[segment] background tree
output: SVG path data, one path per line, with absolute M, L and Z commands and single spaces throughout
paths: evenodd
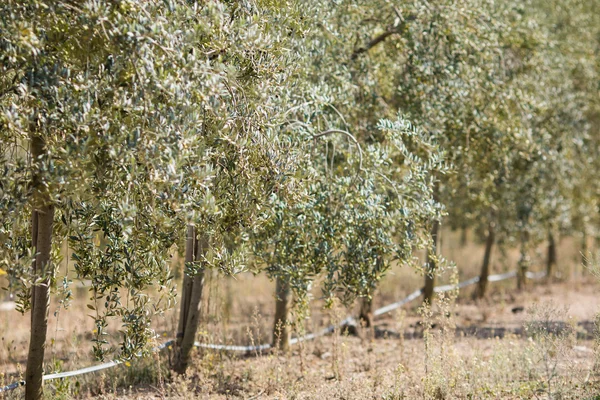
M 435 177 L 440 181 L 435 196 L 442 204 L 446 203 L 457 209 L 451 201 L 462 201 L 454 192 L 471 186 L 472 168 L 479 168 L 478 162 L 486 159 L 492 151 L 503 150 L 514 140 L 512 135 L 502 130 L 511 118 L 501 114 L 511 105 L 504 105 L 505 97 L 494 101 L 503 86 L 502 47 L 508 23 L 505 19 L 496 18 L 508 9 L 483 1 L 461 3 L 438 1 L 378 7 L 377 15 L 364 20 L 372 23 L 368 32 L 354 51 L 355 58 L 364 64 L 372 63 L 377 65 L 377 85 L 371 85 L 378 102 L 389 109 L 399 109 L 418 125 L 438 138 L 438 146 L 447 152 L 447 161 L 456 168 L 456 174 Z M 434 276 L 441 272 L 438 263 L 440 257 L 436 253 L 439 226 L 434 224 L 431 231 L 432 243 L 426 263 L 424 297 L 429 302 L 433 294 Z M 502 170 L 499 169 L 486 176 L 484 182 L 476 180 L 475 184 L 488 186 Z M 486 198 L 472 199 L 480 203 L 489 202 Z M 484 172 L 489 163 L 484 163 L 479 170 Z M 466 215 L 461 226 L 468 220 Z M 500 137 L 499 143 L 492 142 Z
M 278 280 L 278 288 L 285 287 L 285 293 L 279 292 L 276 313 L 274 341 L 285 350 L 289 344 L 288 295 L 293 290 L 302 311 L 306 311 L 308 291 L 315 278 L 321 274 L 325 276 L 323 287 L 324 295 L 328 300 L 338 295 L 347 305 L 358 296 L 370 299 L 379 281 L 394 261 L 404 264 L 415 264 L 416 260 L 412 252 L 413 247 L 425 247 L 427 242 L 422 233 L 434 218 L 438 218 L 442 208 L 432 198 L 432 171 L 445 167 L 435 144 L 429 136 L 415 128 L 403 118 L 395 121 L 381 120 L 379 127 L 383 139 L 364 148 L 354 147 L 348 150 L 336 145 L 337 156 L 330 160 L 327 153 L 316 147 L 307 169 L 312 176 L 308 182 L 303 200 L 293 203 L 283 202 L 274 196 L 272 208 L 276 210 L 275 215 L 253 240 L 258 260 L 266 265 L 268 274 Z M 331 129 L 329 133 L 340 133 L 346 137 L 345 131 Z M 421 156 L 411 151 L 409 147 L 421 149 Z M 312 137 L 318 138 L 324 133 L 313 133 Z

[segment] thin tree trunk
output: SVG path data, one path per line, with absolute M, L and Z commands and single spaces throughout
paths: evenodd
M 189 363 L 190 355 L 192 349 L 194 345 L 200 319 L 200 306 L 204 283 L 204 270 L 201 266 L 194 277 L 184 274 L 184 282 L 182 296 L 182 300 L 176 345 L 176 357 L 174 366 L 174 370 L 181 374 L 185 373 Z M 208 246 L 208 241 L 206 237 L 202 237 L 200 246 L 196 238 L 196 232 L 193 226 L 189 226 L 187 231 L 186 250 L 186 263 L 196 263 L 206 251 Z
M 38 216 L 37 212 L 34 207 L 32 211 L 32 248 L 37 252 L 38 230 Z M 31 293 L 31 304 L 35 303 L 35 292 L 32 288 Z M 33 268 L 34 272 L 37 271 L 36 266 L 36 261 L 34 257 L 32 268 Z M 31 316 L 31 326 L 33 326 L 34 320 L 34 315 L 32 311 Z M 33 305 L 32 308 L 33 310 Z
M 36 252 L 35 260 L 33 264 L 34 278 L 41 280 L 31 288 L 31 329 L 26 371 L 26 391 L 25 396 L 26 400 L 37 400 L 43 398 L 43 365 L 46 342 L 50 296 L 50 284 L 53 272 L 50 262 L 50 255 L 51 251 L 54 213 L 54 207 L 51 203 L 48 193 L 44 189 L 39 187 L 39 175 L 36 171 L 33 178 L 34 193 L 33 198 L 32 225 L 32 244 Z M 45 145 L 41 137 L 35 136 L 31 140 L 32 156 L 35 163 L 39 158 L 44 152 Z
M 373 321 L 373 306 L 372 297 L 371 299 L 367 297 L 360 298 L 360 307 L 359 318 L 360 324 L 366 328 L 371 328 L 374 326 Z
M 193 349 L 201 315 L 200 306 L 202 296 L 204 281 L 204 270 L 200 270 L 197 275 L 193 277 L 193 281 L 190 299 L 190 306 L 188 311 L 187 320 L 179 348 L 179 356 L 176 362 L 175 371 L 181 374 L 185 373 L 188 367 L 191 351 Z
M 526 274 L 529 268 L 530 261 L 528 253 L 529 238 L 529 234 L 527 231 L 522 233 L 521 250 L 521 254 L 520 259 L 518 263 L 517 280 L 517 286 L 518 290 L 522 290 L 526 283 Z
M 432 244 L 431 248 L 427 250 L 426 270 L 425 281 L 425 285 L 423 290 L 424 302 L 428 302 L 428 304 L 432 304 L 433 294 L 434 294 L 435 276 L 437 268 L 437 251 L 439 228 L 439 221 L 434 221 L 432 228 L 431 234 L 432 240 Z
M 491 257 L 493 246 L 495 239 L 495 232 L 494 230 L 495 226 L 493 222 L 490 222 L 488 226 L 488 231 L 484 256 L 483 262 L 481 270 L 480 277 L 478 284 L 478 288 L 476 296 L 479 298 L 484 298 L 487 287 L 489 273 L 489 269 Z
M 276 347 L 283 351 L 288 351 L 289 349 L 291 336 L 290 321 L 291 289 L 288 281 L 278 277 L 276 280 L 276 299 L 275 314 L 273 330 L 273 347 Z
M 557 263 L 557 255 L 556 242 L 552 231 L 548 231 L 548 247 L 546 273 L 548 279 L 551 278 Z
M 584 226 L 583 232 L 583 236 L 581 246 L 581 261 L 584 268 L 588 268 L 589 266 L 588 253 L 588 239 L 587 230 Z
M 182 296 L 180 306 L 180 315 L 178 324 L 177 339 L 178 341 L 183 338 L 187 319 L 188 312 L 190 305 L 193 281 L 193 278 L 186 273 L 186 264 L 195 262 L 195 244 L 196 240 L 194 227 L 190 225 L 187 228 L 185 253 L 184 264 L 185 262 L 184 269 L 182 289 Z
M 467 245 L 468 239 L 468 228 L 465 226 L 464 225 L 461 229 L 460 246 L 462 248 L 463 248 Z

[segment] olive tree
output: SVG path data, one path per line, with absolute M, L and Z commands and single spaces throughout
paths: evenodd
M 122 323 L 121 347 L 116 356 L 125 360 L 141 352 L 152 335 L 150 317 L 171 304 L 173 297 L 168 255 L 172 245 L 194 236 L 186 226 L 202 223 L 202 228 L 210 224 L 210 218 L 237 218 L 221 212 L 209 187 L 218 165 L 227 173 L 233 164 L 259 160 L 246 170 L 261 174 L 273 161 L 268 134 L 258 130 L 251 119 L 227 117 L 261 112 L 249 103 L 232 114 L 228 107 L 246 94 L 244 86 L 236 86 L 236 72 L 222 63 L 210 63 L 223 56 L 218 39 L 228 37 L 223 22 L 212 36 L 205 29 L 201 17 L 210 22 L 220 21 L 223 6 L 215 3 L 203 7 L 185 2 L 102 2 L 74 3 L 34 1 L 4 3 L 0 8 L 1 51 L 0 104 L 2 183 L 0 187 L 1 215 L 1 268 L 9 274 L 10 289 L 18 294 L 20 311 L 32 310 L 32 325 L 26 375 L 26 399 L 42 397 L 42 377 L 50 290 L 54 285 L 61 241 L 68 238 L 78 277 L 92 280 L 91 303 L 87 306 L 96 312 L 95 355 L 101 357 L 111 350 L 106 318 L 119 317 Z M 201 232 L 201 239 L 214 233 L 203 260 L 220 267 L 229 257 L 222 251 L 229 239 L 220 231 Z M 253 76 L 262 72 L 250 60 L 233 57 L 242 75 Z M 241 205 L 254 200 L 253 192 L 229 199 Z M 236 141 L 238 124 L 251 127 L 249 136 Z M 266 149 L 260 153 L 245 154 L 244 142 Z M 160 296 L 150 296 L 145 292 L 151 287 Z M 126 289 L 128 301 L 121 301 L 122 289 Z M 99 246 L 94 239 L 100 234 L 104 243 Z M 256 92 L 268 97 L 270 93 L 256 88 Z
M 369 300 L 378 283 L 394 261 L 404 264 L 419 264 L 412 253 L 413 248 L 425 247 L 429 241 L 423 232 L 442 212 L 441 206 L 432 198 L 433 182 L 432 171 L 445 169 L 442 156 L 433 139 L 401 117 L 393 121 L 381 120 L 377 128 L 382 139 L 376 143 L 360 146 L 349 132 L 339 129 L 330 129 L 324 132 L 311 132 L 308 126 L 302 126 L 303 134 L 316 140 L 335 134 L 347 143 L 336 141 L 335 151 L 331 142 L 321 143 L 315 142 L 311 157 L 306 163 L 303 196 L 295 201 L 283 201 L 273 194 L 271 209 L 277 210 L 253 239 L 257 261 L 264 264 L 269 275 L 277 279 L 277 297 L 273 343 L 286 350 L 290 339 L 289 298 L 293 291 L 301 313 L 306 310 L 310 285 L 319 274 L 324 276 L 323 290 L 325 298 L 330 300 L 338 295 L 346 305 L 359 296 Z M 371 322 L 369 317 L 365 322 L 370 326 Z
M 357 279 L 361 269 L 375 268 L 383 271 L 379 276 L 361 277 L 361 289 L 356 289 L 356 283 L 340 289 L 348 293 L 348 298 L 359 296 L 368 298 L 389 264 L 389 255 L 399 245 L 389 238 L 368 236 L 378 223 L 391 224 L 395 217 L 401 225 L 400 205 L 392 201 L 384 202 L 377 190 L 392 190 L 399 176 L 388 177 L 394 170 L 394 162 L 399 171 L 407 169 L 402 156 L 391 157 L 388 164 L 382 161 L 369 172 L 363 168 L 376 153 L 368 153 L 379 146 L 389 147 L 383 131 L 376 126 L 380 118 L 394 118 L 398 110 L 385 104 L 380 92 L 388 90 L 384 77 L 388 65 L 377 60 L 359 57 L 371 47 L 361 47 L 361 41 L 371 35 L 372 27 L 366 20 L 381 19 L 390 25 L 395 32 L 404 30 L 405 23 L 398 19 L 398 10 L 391 4 L 381 2 L 381 9 L 368 2 L 329 4 L 316 1 L 304 3 L 312 18 L 324 22 L 318 25 L 310 24 L 300 37 L 291 36 L 290 44 L 296 53 L 303 55 L 298 61 L 301 66 L 293 77 L 295 92 L 287 94 L 295 105 L 280 128 L 305 138 L 306 143 L 315 142 L 306 152 L 312 157 L 302 169 L 306 175 L 302 175 L 301 201 L 279 201 L 272 207 L 279 215 L 259 238 L 266 234 L 272 241 L 252 240 L 259 243 L 258 254 L 277 283 L 275 327 L 281 329 L 281 337 L 273 336 L 285 348 L 289 334 L 288 323 L 282 323 L 288 313 L 289 291 L 306 291 L 309 282 L 329 265 L 344 265 L 344 261 L 332 261 L 342 256 L 341 249 L 347 248 L 357 263 L 353 268 L 347 266 L 343 274 L 331 273 L 325 285 L 332 284 L 333 277 L 343 276 L 350 280 Z M 342 223 L 341 211 L 350 204 L 357 207 L 355 219 L 365 228 Z M 351 198 L 341 201 L 339 197 L 348 187 L 352 183 L 358 204 L 352 203 Z M 375 217 L 377 207 L 383 207 L 387 217 L 379 220 Z M 305 296 L 296 292 L 297 303 L 305 304 Z M 375 247 L 370 251 L 366 245 L 357 246 L 363 240 Z M 359 160 L 359 168 L 348 163 L 349 159 Z M 358 205 L 367 200 L 369 211 Z M 428 196 L 422 187 L 418 195 Z M 350 272 L 354 267 L 358 268 L 355 275 Z M 394 213 L 389 207 L 399 207 Z M 350 180 L 349 173 L 357 177 Z M 416 223 L 415 238 L 419 230 Z M 437 144 L 430 146 L 437 151 Z M 375 253 L 380 254 L 374 262 Z M 377 206 L 374 199 L 382 203 Z
M 514 33 L 505 39 L 507 85 L 504 91 L 513 104 L 511 118 L 513 128 L 519 134 L 506 149 L 507 173 L 502 182 L 505 187 L 495 204 L 502 206 L 500 216 L 496 223 L 501 240 L 508 243 L 520 243 L 521 255 L 518 285 L 522 286 L 529 261 L 528 250 L 544 240 L 548 240 L 547 273 L 550 277 L 556 260 L 556 234 L 579 229 L 585 233 L 585 215 L 592 215 L 595 208 L 594 180 L 585 178 L 596 147 L 590 144 L 591 130 L 590 118 L 593 105 L 590 82 L 594 75 L 593 63 L 589 55 L 590 41 L 580 39 L 591 33 L 587 28 L 594 25 L 587 10 L 590 5 L 584 2 L 571 5 L 571 18 L 564 13 L 564 5 L 558 6 L 533 2 L 530 7 L 516 7 L 517 14 L 510 20 Z M 582 180 L 587 180 L 583 191 Z
M 501 148 L 510 142 L 510 135 L 503 139 L 501 127 L 491 124 L 497 111 L 490 100 L 500 92 L 504 77 L 499 66 L 502 60 L 501 47 L 505 24 L 495 18 L 500 14 L 492 2 L 480 1 L 461 2 L 438 1 L 434 2 L 416 2 L 409 5 L 398 5 L 390 17 L 399 21 L 395 29 L 393 24 L 376 24 L 371 37 L 360 49 L 368 49 L 362 52 L 357 51 L 358 57 L 374 59 L 383 65 L 381 69 L 388 74 L 381 78 L 381 98 L 388 106 L 402 110 L 416 125 L 438 137 L 438 146 L 447 152 L 447 160 L 455 169 L 455 174 L 438 175 L 434 197 L 443 204 L 452 202 L 453 183 L 465 186 L 464 171 L 472 168 L 492 150 L 489 144 L 492 138 L 502 138 L 497 146 Z M 424 294 L 425 300 L 430 302 L 433 294 L 434 278 L 440 271 L 437 243 L 441 220 L 431 225 L 432 242 L 427 255 Z M 376 28 L 385 33 L 378 35 Z
M 488 232 L 478 295 L 483 295 L 489 272 L 489 262 L 495 237 L 499 233 L 513 240 L 520 236 L 525 264 L 527 250 L 539 236 L 542 217 L 547 221 L 560 220 L 559 212 L 552 215 L 545 201 L 549 194 L 540 183 L 544 178 L 547 186 L 559 187 L 568 179 L 568 163 L 560 162 L 558 174 L 541 167 L 551 154 L 556 155 L 562 141 L 560 130 L 548 131 L 547 99 L 555 95 L 549 93 L 556 85 L 552 72 L 561 73 L 550 49 L 553 45 L 526 4 L 514 2 L 493 2 L 483 1 L 463 2 L 438 1 L 417 3 L 395 9 L 395 22 L 384 23 L 385 19 L 370 18 L 379 29 L 356 50 L 357 57 L 370 58 L 386 76 L 377 87 L 385 104 L 401 109 L 417 124 L 440 138 L 439 144 L 447 153 L 456 173 L 440 176 L 435 197 L 449 208 L 451 226 L 475 225 Z M 433 223 L 431 234 L 433 240 L 427 256 L 428 272 L 425 279 L 424 296 L 429 302 L 433 294 L 434 277 L 438 268 L 436 250 L 439 225 Z M 552 199 L 559 204 L 565 204 L 564 190 L 560 189 Z
M 286 50 L 287 42 L 303 34 L 304 27 L 299 18 L 301 7 L 299 1 L 280 4 L 259 1 L 251 3 L 234 3 L 218 2 L 192 10 L 182 5 L 182 25 L 189 12 L 203 24 L 202 40 L 190 43 L 197 57 L 195 62 L 215 78 L 215 84 L 212 92 L 204 90 L 201 76 L 190 78 L 190 85 L 207 97 L 208 101 L 199 112 L 198 135 L 201 145 L 195 158 L 187 160 L 183 167 L 182 179 L 173 190 L 175 194 L 185 206 L 180 223 L 188 226 L 185 243 L 185 267 L 176 344 L 175 371 L 185 373 L 196 337 L 200 315 L 204 274 L 207 269 L 215 269 L 227 275 L 238 273 L 247 267 L 248 240 L 250 233 L 259 228 L 267 215 L 272 212 L 269 201 L 275 193 L 283 199 L 293 196 L 297 184 L 294 174 L 303 157 L 294 141 L 283 135 L 280 127 L 289 112 L 296 104 L 291 97 L 293 77 L 298 68 L 298 54 Z M 197 182 L 195 170 L 204 164 L 210 172 L 210 177 L 202 182 Z
M 545 56 L 540 63 L 541 72 L 537 78 L 538 82 L 543 79 L 544 84 L 536 86 L 541 99 L 536 125 L 546 137 L 552 151 L 547 153 L 546 161 L 547 173 L 542 181 L 548 194 L 544 199 L 544 221 L 548 231 L 548 258 L 547 271 L 550 277 L 556 259 L 555 237 L 560 231 L 582 236 L 582 253 L 586 255 L 587 237 L 597 226 L 598 186 L 593 174 L 598 157 L 597 150 L 599 104 L 597 93 L 599 66 L 597 54 L 600 44 L 598 40 L 599 20 L 597 13 L 592 11 L 596 6 L 593 1 L 569 1 L 565 2 L 535 2 L 528 12 L 538 19 L 546 34 L 548 45 L 545 50 Z

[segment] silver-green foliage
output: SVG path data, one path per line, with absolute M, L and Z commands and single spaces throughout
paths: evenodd
M 310 135 L 316 138 L 312 148 L 312 157 L 304 169 L 309 172 L 302 187 L 303 197 L 288 202 L 273 194 L 271 202 L 274 215 L 256 235 L 253 240 L 258 261 L 266 265 L 268 274 L 286 280 L 298 296 L 298 303 L 305 304 L 310 285 L 318 275 L 325 274 L 324 295 L 330 300 L 337 295 L 347 302 L 358 296 L 370 296 L 394 260 L 404 264 L 417 264 L 412 253 L 413 247 L 422 248 L 428 245 L 428 238 L 422 234 L 432 220 L 440 217 L 443 209 L 433 198 L 433 174 L 448 170 L 432 135 L 413 127 L 407 120 L 399 117 L 395 121 L 381 120 L 377 128 L 382 140 L 367 145 L 355 143 L 351 147 L 328 143 L 324 145 L 318 142 L 324 133 L 337 134 L 352 142 L 349 132 L 334 129 L 324 132 L 315 132 Z M 420 155 L 408 148 L 419 149 Z
M 204 5 L 185 2 L 52 2 L 32 1 L 7 2 L 0 6 L 1 31 L 0 128 L 2 184 L 0 194 L 1 268 L 10 274 L 10 290 L 18 294 L 20 310 L 29 308 L 28 288 L 41 277 L 31 275 L 30 202 L 33 186 L 44 188 L 57 210 L 54 232 L 54 266 L 58 265 L 60 243 L 68 239 L 78 278 L 92 280 L 91 298 L 96 320 L 95 355 L 102 356 L 107 349 L 107 317 L 120 317 L 123 326 L 121 356 L 128 358 L 137 353 L 152 336 L 150 317 L 171 304 L 174 296 L 169 260 L 173 245 L 184 246 L 186 224 L 193 224 L 212 239 L 204 264 L 230 272 L 242 268 L 240 248 L 270 192 L 288 190 L 280 184 L 294 160 L 278 138 L 278 131 L 269 126 L 286 108 L 277 95 L 293 71 L 293 59 L 284 48 L 287 30 L 294 27 L 294 8 L 244 2 L 231 5 L 215 2 Z M 28 145 L 31 136 L 42 138 L 46 153 L 38 160 L 30 160 Z M 43 172 L 40 182 L 30 182 L 31 171 L 35 163 Z M 160 296 L 148 296 L 150 286 Z

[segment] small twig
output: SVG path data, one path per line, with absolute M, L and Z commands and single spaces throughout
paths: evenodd
M 357 58 L 358 55 L 368 52 L 370 49 L 376 46 L 380 43 L 384 41 L 390 36 L 398 32 L 398 29 L 394 28 L 394 29 L 386 31 L 372 39 L 367 45 L 358 48 L 353 52 L 352 57 L 353 60 Z
M 360 160 L 359 165 L 359 170 L 363 172 L 363 152 L 361 147 L 359 143 L 355 137 L 347 131 L 338 129 L 328 129 L 328 130 L 321 132 L 312 136 L 314 140 L 327 135 L 336 133 L 340 133 L 345 135 L 352 140 L 357 147 L 358 148 Z
M 416 19 L 416 15 L 412 14 L 407 17 L 401 20 L 400 24 L 392 27 L 380 34 L 374 38 L 366 45 L 358 48 L 353 51 L 351 58 L 352 60 L 356 59 L 360 54 L 368 52 L 371 49 L 384 41 L 389 37 L 395 34 L 398 34 L 403 32 L 405 28 L 408 21 L 413 21 Z
M 328 104 L 328 106 L 332 108 L 338 115 L 347 128 L 349 127 L 349 125 L 341 112 L 332 104 Z
M 260 397 L 264 394 L 266 390 L 264 389 L 260 391 L 260 392 L 253 396 L 248 398 L 247 400 L 252 400 L 256 399 Z
M 378 171 L 373 171 L 374 173 L 378 175 L 386 181 L 391 187 L 400 199 L 401 196 L 393 182 L 386 176 L 382 173 Z

